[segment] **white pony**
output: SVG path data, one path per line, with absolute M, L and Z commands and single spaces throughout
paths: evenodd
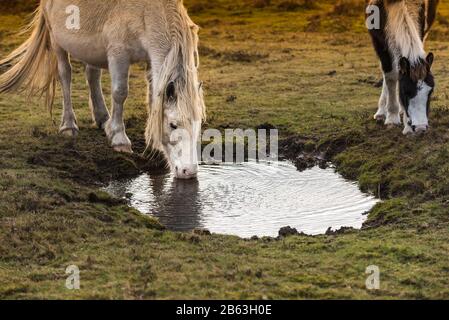
M 176 177 L 186 179 L 195 177 L 198 170 L 196 147 L 205 113 L 205 108 L 201 85 L 198 79 L 198 28 L 189 17 L 181 0 L 41 0 L 30 27 L 31 37 L 5 59 L 0 62 L 0 67 L 9 69 L 0 76 L 0 93 L 25 90 L 33 95 L 38 94 L 46 96 L 47 104 L 51 107 L 54 98 L 56 78 L 60 80 L 63 96 L 63 113 L 60 131 L 63 135 L 74 136 L 79 131 L 71 100 L 71 57 L 86 64 L 86 76 L 90 89 L 90 103 L 93 119 L 98 127 L 104 129 L 114 151 L 132 153 L 131 143 L 126 134 L 123 118 L 123 107 L 128 94 L 129 65 L 139 62 L 147 62 L 151 71 L 147 75 L 148 84 L 149 116 L 146 131 L 147 145 L 164 152 Z M 101 69 L 108 68 L 112 83 L 112 109 L 110 114 L 105 104 L 101 86 Z

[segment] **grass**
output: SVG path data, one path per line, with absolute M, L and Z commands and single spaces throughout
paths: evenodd
M 105 135 L 92 127 L 87 102 L 88 96 L 81 66 L 75 63 L 74 103 L 81 129 L 80 137 L 75 142 L 59 136 L 55 125 L 38 101 L 27 102 L 23 95 L 0 96 L 0 298 L 116 299 L 225 298 L 260 299 L 345 299 L 449 299 L 449 195 L 449 137 L 448 82 L 445 62 L 449 57 L 447 38 L 449 6 L 443 3 L 435 31 L 427 45 L 436 55 L 435 74 L 438 85 L 433 102 L 430 133 L 421 137 L 402 137 L 400 128 L 388 130 L 372 120 L 380 90 L 373 85 L 381 78 L 377 61 L 363 27 L 363 16 L 348 10 L 351 6 L 325 1 L 292 1 L 293 5 L 282 1 L 218 1 L 186 0 L 194 19 L 201 27 L 201 76 L 205 83 L 208 118 L 207 127 L 223 129 L 229 127 L 251 128 L 268 123 L 277 127 L 296 154 L 305 150 L 324 153 L 344 176 L 359 181 L 362 190 L 374 193 L 384 201 L 372 210 L 362 231 L 349 230 L 341 234 L 312 237 L 296 236 L 280 240 L 267 239 L 243 240 L 235 237 L 167 232 L 156 221 L 143 216 L 122 202 L 99 191 L 102 184 L 113 178 L 133 176 L 152 165 L 138 155 L 128 156 L 115 154 L 108 148 Z M 131 93 L 126 109 L 126 124 L 136 152 L 144 151 L 145 88 L 142 66 L 136 66 L 131 77 Z M 24 14 L 16 12 L 1 13 L 0 36 L 0 53 L 2 57 L 23 40 L 12 36 L 23 22 Z M 81 291 L 70 291 L 65 288 L 65 268 L 75 264 L 81 269 Z M 381 291 L 367 291 L 365 268 L 375 264 L 381 269 Z M 110 94 L 108 77 L 104 77 L 105 93 Z M 55 120 L 60 116 L 60 110 L 55 110 Z

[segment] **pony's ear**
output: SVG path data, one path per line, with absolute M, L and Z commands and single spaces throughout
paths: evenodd
M 432 67 L 434 60 L 434 55 L 432 52 L 428 54 L 426 58 L 427 64 L 428 62 L 429 67 Z
M 176 92 L 175 85 L 173 81 L 172 81 L 167 85 L 165 95 L 166 93 L 166 99 L 169 101 L 174 101 L 176 98 Z
M 402 57 L 399 62 L 399 70 L 401 74 L 408 74 L 410 70 L 410 63 L 408 59 L 404 57 Z

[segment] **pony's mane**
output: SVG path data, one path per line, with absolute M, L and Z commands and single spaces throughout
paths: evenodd
M 415 81 L 424 80 L 427 76 L 429 74 L 430 68 L 428 64 L 425 60 L 426 59 L 420 59 L 419 61 L 410 67 L 410 78 Z
M 153 87 L 156 91 L 153 95 L 153 100 L 150 107 L 146 131 L 146 139 L 148 147 L 160 150 L 162 141 L 165 93 L 166 88 L 169 83 L 173 81 L 176 89 L 177 105 L 178 111 L 183 125 L 189 128 L 191 119 L 201 122 L 205 117 L 205 107 L 198 77 L 199 58 L 198 49 L 198 26 L 194 24 L 188 15 L 187 11 L 184 6 L 182 0 L 173 0 L 167 2 L 167 14 L 172 15 L 167 19 L 170 28 L 171 48 L 162 66 L 159 74 Z
M 387 6 L 386 7 L 388 18 L 386 27 L 386 31 L 390 46 L 393 52 L 397 52 L 400 56 L 408 58 L 412 67 L 419 67 L 420 63 L 425 57 L 424 43 L 421 37 L 420 29 L 420 23 L 424 23 L 420 18 L 420 10 L 425 1 L 421 0 L 403 0 L 401 1 L 386 1 Z

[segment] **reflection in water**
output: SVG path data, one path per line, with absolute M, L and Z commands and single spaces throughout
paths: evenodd
M 172 229 L 178 231 L 188 231 L 199 227 L 200 225 L 201 205 L 199 199 L 199 184 L 198 180 L 185 180 L 171 179 L 172 181 L 168 190 L 164 190 L 162 182 L 159 186 L 160 193 L 155 193 L 155 201 L 156 207 L 154 208 L 155 214 L 163 225 L 168 226 Z
M 157 174 L 153 175 L 143 174 L 134 180 L 128 181 L 121 181 L 113 183 L 105 190 L 116 196 L 129 198 L 131 205 L 143 213 L 156 216 L 162 224 L 176 231 L 189 231 L 200 227 L 201 205 L 199 199 L 199 184 L 198 180 L 178 180 L 169 175 Z
M 162 224 L 173 230 L 188 231 L 197 228 L 206 228 L 215 233 L 230 234 L 243 237 L 260 236 L 276 236 L 279 229 L 285 226 L 291 226 L 308 234 L 323 234 L 329 227 L 338 228 L 343 226 L 360 228 L 366 217 L 362 214 L 371 209 L 377 202 L 374 198 L 360 192 L 356 184 L 346 181 L 333 170 L 316 168 L 299 173 L 289 162 L 273 164 L 252 162 L 239 165 L 202 166 L 197 180 L 175 180 L 172 176 L 158 174 L 152 175 L 144 174 L 132 181 L 115 181 L 105 190 L 116 196 L 129 198 L 132 206 L 144 213 L 158 217 Z

